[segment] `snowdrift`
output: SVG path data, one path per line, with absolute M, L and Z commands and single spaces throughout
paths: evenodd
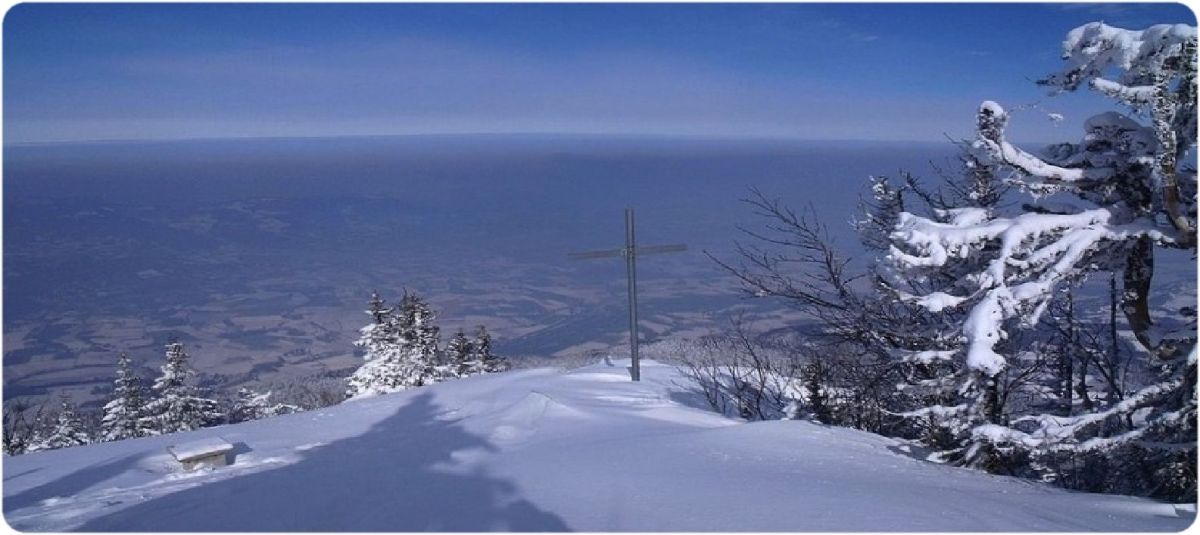
M 501 530 L 665 531 L 947 530 L 1176 531 L 1188 527 L 1194 516 L 1173 506 L 1139 498 L 1070 492 L 1031 482 L 933 464 L 908 456 L 901 442 L 861 432 L 791 421 L 746 423 L 709 413 L 674 368 L 648 361 L 640 384 L 630 383 L 625 367 L 600 364 L 570 371 L 539 369 L 476 377 L 397 394 L 355 400 L 326 409 L 186 433 L 29 454 L 3 459 L 3 511 L 14 528 L 29 531 L 478 531 Z M 235 445 L 233 465 L 190 473 L 180 471 L 167 446 L 217 436 Z

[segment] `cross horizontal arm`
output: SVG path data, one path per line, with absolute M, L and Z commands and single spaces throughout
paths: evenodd
M 683 244 L 672 244 L 668 245 L 660 245 L 640 247 L 635 248 L 638 255 L 667 253 L 676 252 L 682 252 L 687 250 L 687 245 Z
M 617 257 L 625 256 L 626 248 L 618 249 L 573 253 L 568 253 L 568 259 L 573 260 L 578 260 L 602 258 Z M 658 254 L 687 251 L 687 245 L 683 244 L 672 244 L 668 245 L 660 245 L 641 247 L 636 247 L 636 255 Z
M 598 251 L 571 253 L 568 254 L 568 259 L 573 260 L 579 260 L 600 258 L 617 257 L 623 256 L 625 249 L 618 249 Z

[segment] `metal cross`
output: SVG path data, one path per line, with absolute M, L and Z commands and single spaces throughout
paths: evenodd
M 632 208 L 625 208 L 626 239 L 624 248 L 608 250 L 577 253 L 568 254 L 568 259 L 577 260 L 616 257 L 624 257 L 626 260 L 628 287 L 629 325 L 630 334 L 631 368 L 630 373 L 633 381 L 640 381 L 640 366 L 638 348 L 637 289 L 636 264 L 636 258 L 641 255 L 666 253 L 687 251 L 687 246 L 683 244 L 678 244 L 637 247 L 635 237 L 634 212 Z

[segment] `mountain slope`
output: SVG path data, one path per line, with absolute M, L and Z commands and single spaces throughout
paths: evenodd
M 624 367 L 600 364 L 567 372 L 542 369 L 471 378 L 408 392 L 353 401 L 327 409 L 180 434 L 4 458 L 4 515 L 19 530 L 161 531 L 284 530 L 354 531 L 615 530 L 735 531 L 864 530 L 1070 530 L 1181 530 L 1191 523 L 1193 514 L 1177 513 L 1173 506 L 1136 498 L 1068 492 L 1032 482 L 932 464 L 902 454 L 900 442 L 865 433 L 798 422 L 740 423 L 700 409 L 674 368 L 649 362 L 639 385 L 628 381 Z M 227 468 L 180 474 L 165 449 L 169 444 L 217 435 L 235 444 L 236 462 Z

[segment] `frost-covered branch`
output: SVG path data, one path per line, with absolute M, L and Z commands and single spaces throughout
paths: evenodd
M 1120 434 L 1104 437 L 1078 438 L 1081 434 L 1111 418 L 1128 416 L 1140 410 L 1159 406 L 1166 397 L 1176 395 L 1189 379 L 1188 374 L 1194 375 L 1196 368 L 1196 349 L 1193 348 L 1180 372 L 1162 382 L 1150 385 L 1136 392 L 1105 410 L 1069 417 L 1042 414 L 1026 416 L 1012 421 L 1013 426 L 1028 422 L 1037 424 L 1037 428 L 1029 432 L 1023 432 L 1008 426 L 989 425 L 978 428 L 973 432 L 994 442 L 1019 444 L 1027 448 L 1046 452 L 1061 451 L 1083 452 L 1108 448 L 1141 439 L 1157 430 L 1156 426 L 1180 423 L 1181 419 L 1194 415 L 1196 409 L 1194 401 L 1176 410 L 1160 412 L 1149 425 L 1138 426 Z M 1192 441 L 1186 447 L 1194 449 L 1196 443 Z
M 1102 179 L 1111 175 L 1111 170 L 1104 168 L 1068 168 L 1051 164 L 1011 144 L 1005 139 L 1004 134 L 1008 119 L 1007 112 L 998 104 L 992 101 L 986 101 L 980 105 L 977 120 L 978 138 L 972 147 L 980 150 L 994 161 L 1014 168 L 1029 177 L 1033 177 L 1051 183 Z
M 1197 37 L 1197 28 L 1183 24 L 1160 24 L 1141 30 L 1130 30 L 1113 27 L 1100 22 L 1093 22 L 1071 30 L 1063 43 L 1063 58 L 1066 64 L 1064 70 L 1047 77 L 1037 83 L 1072 92 L 1083 84 L 1092 84 L 1095 89 L 1110 89 L 1116 85 L 1127 88 L 1152 85 L 1153 78 L 1167 58 L 1182 55 L 1189 44 L 1193 47 Z M 1121 75 L 1115 80 L 1104 80 L 1104 74 L 1117 70 Z M 1103 80 L 1100 88 L 1096 88 L 1093 82 L 1098 79 Z
M 1181 355 L 1195 344 L 1195 329 L 1171 338 L 1160 335 L 1151 315 L 1150 292 L 1157 248 L 1196 249 L 1196 176 L 1194 165 L 1179 165 L 1196 147 L 1196 29 L 1188 26 L 1164 24 L 1136 32 L 1093 23 L 1070 32 L 1064 46 L 1067 69 L 1040 82 L 1068 92 L 1086 86 L 1132 109 L 1132 114 L 1110 111 L 1086 119 L 1082 141 L 1051 146 L 1040 155 L 1019 148 L 1005 138 L 1009 115 L 997 102 L 981 104 L 970 153 L 981 169 L 997 175 L 1007 173 L 1006 183 L 1032 200 L 1020 206 L 1024 213 L 1010 215 L 992 207 L 941 209 L 927 216 L 899 213 L 886 259 L 901 279 L 933 282 L 895 294 L 905 302 L 958 324 L 957 340 L 942 339 L 938 345 L 898 354 L 902 360 L 919 366 L 962 361 L 962 371 L 912 383 L 936 388 L 951 379 L 957 386 L 955 398 L 934 400 L 906 416 L 928 419 L 953 435 L 942 451 L 955 453 L 958 462 L 1003 471 L 1022 451 L 1049 454 L 1154 447 L 1160 456 L 1195 450 L 1195 358 Z M 1148 360 L 1143 364 L 1161 375 L 1153 384 L 1126 396 L 1123 373 L 1102 365 L 1100 371 L 1113 390 L 1105 402 L 1087 398 L 1087 364 L 1098 357 L 1079 353 L 1082 342 L 1072 318 L 1059 330 L 1059 341 L 1026 343 L 1041 327 L 1043 316 L 1060 293 L 1095 272 L 1109 272 L 1112 283 L 1112 359 L 1116 359 L 1117 304 Z M 1011 393 L 1030 386 L 1043 392 L 1032 407 L 1006 408 Z M 1194 486 L 1194 459 L 1172 458 L 1175 468 L 1189 474 Z M 1030 409 L 1053 409 L 1057 414 L 1010 418 Z M 1072 394 L 1080 393 L 1084 414 L 1073 416 Z M 1071 392 L 1075 363 L 1079 363 L 1079 392 Z

